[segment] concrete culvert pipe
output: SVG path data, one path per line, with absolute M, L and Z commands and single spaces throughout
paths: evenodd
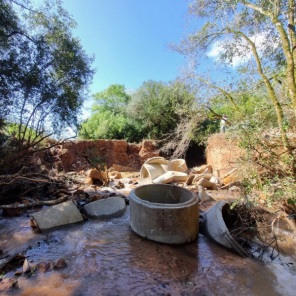
M 176 186 L 160 184 L 144 185 L 132 190 L 129 197 L 130 201 L 130 224 L 133 231 L 142 237 L 159 242 L 171 244 L 178 244 L 187 243 L 193 241 L 197 238 L 199 229 L 198 220 L 199 215 L 198 200 L 196 194 L 184 188 Z

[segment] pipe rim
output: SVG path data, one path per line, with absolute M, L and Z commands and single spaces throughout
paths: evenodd
M 194 204 L 198 203 L 198 199 L 197 195 L 193 192 L 187 189 L 177 186 L 173 185 L 161 184 L 146 184 L 148 185 L 143 185 L 133 189 L 130 193 L 130 199 L 139 204 L 142 204 L 150 207 L 151 208 L 156 208 L 161 209 L 161 208 L 165 209 L 169 208 L 174 209 L 178 209 L 181 207 L 183 208 L 191 206 Z M 185 191 L 189 193 L 191 195 L 189 200 L 181 203 L 169 204 L 171 203 L 161 203 L 151 202 L 144 199 L 139 198 L 136 194 L 135 191 L 144 187 L 150 187 L 152 186 L 162 186 L 169 187 L 178 188 L 178 190 Z

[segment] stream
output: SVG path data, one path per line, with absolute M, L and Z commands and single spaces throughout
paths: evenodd
M 108 296 L 123 295 L 212 295 L 295 295 L 296 285 L 296 257 L 283 257 L 274 262 L 267 263 L 249 258 L 242 258 L 216 245 L 200 233 L 197 241 L 183 245 L 167 245 L 146 240 L 131 231 L 129 223 L 129 206 L 123 216 L 106 221 L 90 220 L 83 223 L 72 225 L 43 234 L 37 233 L 31 228 L 28 214 L 13 218 L 0 217 L 0 248 L 4 254 L 13 256 L 18 253 L 24 254 L 32 266 L 42 262 L 55 262 L 61 258 L 65 260 L 67 264 L 65 268 L 57 270 L 51 269 L 45 273 L 37 270 L 31 276 L 22 275 L 16 278 L 15 270 L 3 275 L 0 284 L 0 295 L 56 295 L 88 295 L 104 295 Z M 10 288 L 12 279 L 16 280 L 18 288 Z

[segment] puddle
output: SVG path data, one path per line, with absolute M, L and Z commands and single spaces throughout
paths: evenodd
M 14 254 L 23 252 L 32 266 L 42 262 L 55 262 L 59 259 L 64 258 L 67 264 L 66 268 L 58 270 L 51 269 L 47 272 L 36 271 L 29 277 L 25 276 L 15 277 L 13 272 L 6 274 L 0 282 L 0 295 L 7 295 L 107 295 L 220 295 L 295 295 L 296 285 L 296 269 L 295 258 L 289 258 L 290 265 L 268 264 L 248 258 L 242 258 L 219 247 L 200 234 L 198 240 L 184 245 L 168 245 L 154 242 L 143 239 L 131 231 L 129 223 L 129 208 L 123 217 L 105 221 L 92 220 L 87 222 L 52 231 L 46 234 L 39 234 L 34 232 L 29 225 L 29 219 L 26 215 L 12 219 L 0 218 L 0 249 L 6 254 Z M 18 289 L 7 289 L 11 284 L 11 279 L 17 281 Z

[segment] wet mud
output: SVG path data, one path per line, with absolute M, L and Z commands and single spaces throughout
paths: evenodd
M 248 258 L 242 258 L 216 245 L 200 233 L 197 241 L 182 245 L 167 245 L 146 240 L 131 231 L 129 223 L 129 208 L 122 217 L 106 221 L 92 220 L 59 229 L 43 234 L 38 234 L 31 229 L 27 215 L 11 219 L 0 217 L 0 248 L 4 254 L 11 255 L 18 253 L 24 254 L 32 266 L 46 262 L 55 262 L 61 258 L 66 261 L 67 266 L 58 270 L 50 269 L 46 272 L 37 270 L 29 276 L 23 275 L 16 278 L 14 270 L 2 276 L 0 283 L 0 295 L 104 295 L 108 296 L 123 295 L 224 295 L 295 295 L 296 285 L 296 277 L 295 258 L 289 258 L 277 263 L 266 263 Z M 12 281 L 17 281 L 16 288 L 11 288 Z

